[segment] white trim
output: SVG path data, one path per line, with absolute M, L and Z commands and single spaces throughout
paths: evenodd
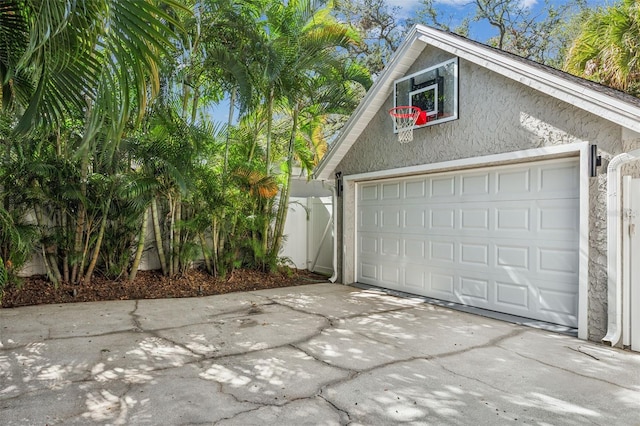
M 612 346 L 618 345 L 622 336 L 623 319 L 622 256 L 621 237 L 622 226 L 621 209 L 621 194 L 619 194 L 621 181 L 621 167 L 626 163 L 640 158 L 640 148 L 635 150 L 619 154 L 611 159 L 607 167 L 607 287 L 608 303 L 607 334 L 602 340 Z
M 621 277 L 622 285 L 622 292 L 621 296 L 622 302 L 622 343 L 623 347 L 629 347 L 631 343 L 631 284 L 630 286 L 631 268 L 630 264 L 631 258 L 631 252 L 630 248 L 631 240 L 630 236 L 631 212 L 630 204 L 631 202 L 631 188 L 632 176 L 625 174 L 622 178 L 622 194 L 621 207 L 622 219 L 621 242 L 622 247 L 621 251 L 622 263 L 622 273 Z
M 350 180 L 357 181 L 378 179 L 416 174 L 421 174 L 435 172 L 440 172 L 450 170 L 458 170 L 506 163 L 525 162 L 547 158 L 576 155 L 582 150 L 588 150 L 589 142 L 578 142 L 576 143 L 545 147 L 490 155 L 453 160 L 436 163 L 425 164 L 363 173 L 344 176 L 342 180 Z
M 579 156 L 579 268 L 578 337 L 584 339 L 588 338 L 588 298 L 589 276 L 588 269 L 589 255 L 589 213 L 590 209 L 588 163 L 589 165 L 589 142 L 584 142 L 532 149 L 428 164 L 343 176 L 344 187 L 343 212 L 343 264 L 342 273 L 344 282 L 349 283 L 346 277 L 356 279 L 355 270 L 347 271 L 347 253 L 351 250 L 353 268 L 357 268 L 357 211 L 359 184 L 368 181 L 422 174 L 479 168 L 491 166 L 530 162 L 556 158 L 571 157 Z M 347 247 L 347 239 L 346 226 L 348 220 L 353 226 L 353 232 L 350 237 L 354 248 Z M 349 199 L 353 200 L 353 210 L 350 214 L 347 208 Z

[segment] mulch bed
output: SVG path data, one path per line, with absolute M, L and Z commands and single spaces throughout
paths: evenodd
M 172 278 L 165 277 L 156 271 L 140 271 L 133 282 L 107 280 L 99 277 L 94 277 L 89 285 L 83 283 L 78 285 L 62 283 L 56 287 L 43 277 L 39 276 L 23 278 L 20 285 L 5 287 L 0 306 L 6 308 L 31 305 L 61 303 L 114 300 L 195 297 L 214 295 L 242 291 L 248 291 L 328 282 L 327 277 L 304 270 L 293 269 L 287 272 L 275 273 L 267 273 L 251 270 L 236 270 L 225 278 L 218 278 L 197 270 L 190 271 L 188 275 Z

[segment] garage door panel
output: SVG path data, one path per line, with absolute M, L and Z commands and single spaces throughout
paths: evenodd
M 446 262 L 447 266 L 451 266 L 455 261 L 456 245 L 454 242 L 446 240 L 431 240 L 431 238 L 428 242 L 429 251 L 428 252 L 428 258 L 432 263 L 439 262 Z
M 495 243 L 495 255 L 496 267 L 501 268 L 519 270 L 524 272 L 529 271 L 532 264 L 532 258 L 533 254 L 529 245 L 518 245 L 509 243 Z
M 460 196 L 464 199 L 468 197 L 474 197 L 480 196 L 483 200 L 490 192 L 490 182 L 492 175 L 488 172 L 482 172 L 480 173 L 469 173 L 460 177 Z
M 541 166 L 539 169 L 538 192 L 547 194 L 548 197 L 555 195 L 562 198 L 568 192 L 573 192 L 577 193 L 579 189 L 579 177 L 577 163 L 571 164 L 552 164 Z
M 434 208 L 430 208 L 428 211 L 429 220 L 428 225 L 428 231 L 439 231 L 452 230 L 456 229 L 456 211 L 453 207 L 441 206 Z
M 408 237 L 410 238 L 403 238 L 402 242 L 404 250 L 403 253 L 405 259 L 409 262 L 417 262 L 419 265 L 425 261 L 426 246 L 430 243 L 423 239 L 415 239 Z
M 361 261 L 359 265 L 359 271 L 360 281 L 371 284 L 374 284 L 378 282 L 378 267 L 376 263 L 364 261 Z
M 384 201 L 389 201 L 387 200 L 395 201 L 399 200 L 401 195 L 400 189 L 401 189 L 401 182 L 394 182 L 392 183 L 385 183 L 381 185 L 381 200 Z
M 423 200 L 426 196 L 427 192 L 427 181 L 424 177 L 419 179 L 415 179 L 404 182 L 404 197 L 407 202 L 411 202 L 416 200 Z
M 541 200 L 536 203 L 537 219 L 537 231 L 546 235 L 558 237 L 560 239 L 566 239 L 577 234 L 579 225 L 579 212 L 576 199 L 569 200 Z
M 564 286 L 559 283 L 544 283 L 540 285 L 538 293 L 538 299 L 539 309 L 552 315 L 569 316 L 573 316 L 576 311 L 578 304 L 578 298 L 575 289 L 572 285 L 566 284 Z
M 489 301 L 489 292 L 490 284 L 489 280 L 475 277 L 466 277 L 461 274 L 460 281 L 460 300 L 467 304 L 473 304 L 482 303 L 487 304 Z
M 400 249 L 401 239 L 397 237 L 388 236 L 384 236 L 380 238 L 381 245 L 381 249 L 380 253 L 384 256 L 391 258 L 396 258 L 400 256 Z
M 378 237 L 374 234 L 371 235 L 361 234 L 359 240 L 359 247 L 362 254 L 366 256 L 366 255 L 370 254 L 374 255 L 379 253 L 378 244 Z
M 507 308 L 518 310 L 524 309 L 526 311 L 530 311 L 529 294 L 529 286 L 525 283 L 521 283 L 510 281 L 495 280 L 495 304 Z
M 402 227 L 402 232 L 417 232 L 424 233 L 427 229 L 427 219 L 426 221 L 427 214 L 426 209 L 418 207 L 416 208 L 402 209 L 403 218 Z
M 514 206 L 508 205 L 502 206 L 498 205 L 494 207 L 495 209 L 495 231 L 506 233 L 516 233 L 521 236 L 523 232 L 528 233 L 532 231 L 531 216 L 531 206 Z
M 488 231 L 490 222 L 490 209 L 487 207 L 466 207 L 460 209 L 460 227 L 463 232 L 472 231 Z
M 404 273 L 404 286 L 407 292 L 416 292 L 420 294 L 425 289 L 426 283 L 426 272 L 423 268 L 419 267 L 413 267 L 409 268 L 405 268 Z
M 579 251 L 578 246 L 579 225 L 578 169 L 576 160 L 556 160 L 544 162 L 495 167 L 488 169 L 391 179 L 358 185 L 358 281 L 450 301 L 571 326 L 577 325 Z
M 546 247 L 538 247 L 537 266 L 537 272 L 541 274 L 558 275 L 562 275 L 566 276 L 577 275 L 578 271 L 578 258 L 579 254 L 577 250 L 572 248 Z
M 459 263 L 464 267 L 481 267 L 484 269 L 490 267 L 490 260 L 489 256 L 490 250 L 489 244 L 481 243 L 475 243 L 461 242 L 459 245 Z
M 383 232 L 397 232 L 401 231 L 401 211 L 400 207 L 396 206 L 383 206 L 380 211 L 380 224 Z
M 359 190 L 360 198 L 359 196 L 360 201 L 378 201 L 378 184 L 365 184 L 360 187 L 360 192 Z
M 400 279 L 401 273 L 399 266 L 397 264 L 385 262 L 380 265 L 380 280 L 383 284 L 387 285 L 392 286 L 397 289 L 402 288 Z
M 523 170 L 508 170 L 495 172 L 496 195 L 508 198 L 509 196 L 522 198 L 525 197 L 530 196 L 532 188 L 531 175 L 532 177 L 532 172 L 530 168 Z
M 457 195 L 456 190 L 456 177 L 453 175 L 447 175 L 449 176 L 434 177 L 428 178 L 428 186 L 430 190 L 428 194 L 430 198 L 434 199 L 438 199 L 441 201 L 445 201 L 451 199 Z
M 428 288 L 433 296 L 432 297 L 440 298 L 451 301 L 455 300 L 455 274 L 443 270 L 439 272 L 429 272 Z
M 372 231 L 377 232 L 379 225 L 379 211 L 376 209 L 361 209 L 359 213 L 358 230 L 364 231 L 368 230 Z

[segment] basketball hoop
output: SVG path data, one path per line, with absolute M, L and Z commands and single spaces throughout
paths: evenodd
M 420 108 L 413 106 L 398 106 L 389 110 L 389 113 L 394 120 L 396 129 L 398 133 L 398 139 L 400 143 L 406 143 L 413 140 L 413 129 L 418 121 L 424 121 L 420 124 L 426 123 L 426 115 Z

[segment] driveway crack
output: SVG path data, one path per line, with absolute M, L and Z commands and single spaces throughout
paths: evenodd
M 139 300 L 135 300 L 134 308 L 133 309 L 130 313 L 134 326 L 133 331 L 139 332 L 143 332 L 145 331 L 142 325 L 140 320 L 140 316 L 137 312 L 137 311 L 139 307 Z
M 580 373 L 560 366 L 549 363 L 533 357 L 528 356 L 519 352 L 511 350 L 507 348 L 501 347 L 501 348 L 510 352 L 520 357 L 540 364 L 558 370 L 580 377 L 601 382 L 615 387 L 627 390 L 634 392 L 638 392 L 637 388 L 625 386 L 620 384 L 609 381 L 599 377 L 591 376 Z M 567 349 L 574 350 L 574 349 L 567 347 Z M 586 355 L 585 353 L 581 352 Z
M 351 416 L 348 411 L 342 409 L 335 404 L 331 401 L 327 399 L 324 395 L 319 394 L 316 396 L 324 401 L 340 416 L 341 420 L 341 425 L 345 426 L 351 423 Z M 346 418 L 346 420 L 342 419 Z

